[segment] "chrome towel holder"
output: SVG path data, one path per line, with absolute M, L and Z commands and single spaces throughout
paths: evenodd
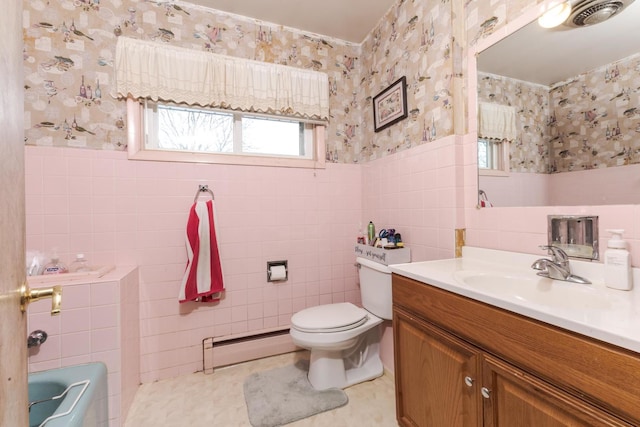
M 196 203 L 201 193 L 208 193 L 211 195 L 211 199 L 215 201 L 214 194 L 211 189 L 209 189 L 208 185 L 199 185 L 199 187 L 197 191 L 194 199 L 194 203 Z

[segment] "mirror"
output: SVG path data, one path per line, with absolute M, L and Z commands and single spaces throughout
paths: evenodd
M 479 170 L 479 187 L 493 206 L 526 206 L 640 204 L 640 38 L 637 34 L 637 24 L 640 20 L 640 1 L 635 1 L 609 20 L 586 27 L 561 26 L 551 29 L 543 29 L 534 21 L 481 52 L 477 57 L 478 79 L 478 102 L 496 103 L 513 107 L 516 112 L 517 137 L 509 144 L 509 173 L 498 176 Z

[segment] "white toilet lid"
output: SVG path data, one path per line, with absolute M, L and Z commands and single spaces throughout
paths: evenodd
M 296 329 L 303 332 L 334 332 L 352 329 L 366 322 L 368 313 L 365 309 L 358 307 L 351 303 L 336 303 L 317 306 L 304 309 L 294 314 L 291 319 L 292 326 Z

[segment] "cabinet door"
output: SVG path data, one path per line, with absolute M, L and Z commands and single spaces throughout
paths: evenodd
M 397 420 L 403 426 L 436 427 L 479 426 L 482 420 L 480 411 L 481 399 L 478 389 L 480 385 L 479 370 L 480 357 L 477 349 L 451 335 L 417 319 L 395 308 L 393 321 L 394 329 Z
M 578 426 L 590 427 L 603 426 L 631 426 L 611 415 L 552 386 L 547 383 L 508 364 L 491 356 L 485 355 L 483 359 L 483 389 L 484 423 L 485 427 L 555 427 Z

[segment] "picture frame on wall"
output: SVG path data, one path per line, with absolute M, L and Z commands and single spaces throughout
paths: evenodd
M 374 132 L 379 132 L 388 127 L 404 119 L 408 116 L 406 90 L 406 76 L 403 76 L 373 98 L 374 128 Z

